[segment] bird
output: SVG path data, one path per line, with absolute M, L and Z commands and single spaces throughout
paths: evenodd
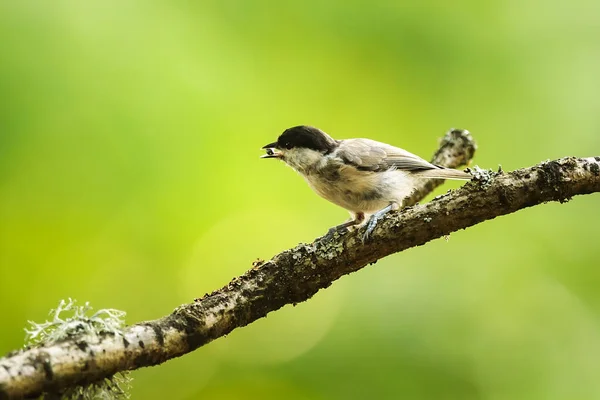
M 469 173 L 433 164 L 401 148 L 366 138 L 336 140 L 320 129 L 305 124 L 286 129 L 277 140 L 262 147 L 267 152 L 261 158 L 279 159 L 296 171 L 304 178 L 312 190 L 325 199 L 349 211 L 351 219 L 330 229 L 328 235 L 367 225 L 362 240 L 367 240 L 381 218 L 390 211 L 399 210 L 406 198 L 413 193 L 418 182 L 424 179 L 444 179 L 469 180 L 473 177 Z

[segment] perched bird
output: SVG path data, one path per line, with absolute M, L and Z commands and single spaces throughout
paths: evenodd
M 468 180 L 473 177 L 468 173 L 435 165 L 405 150 L 383 143 L 364 138 L 337 140 L 320 130 L 310 126 L 295 126 L 284 131 L 275 142 L 265 145 L 266 153 L 262 158 L 275 158 L 283 161 L 303 176 L 313 190 L 323 198 L 349 211 L 352 217 L 349 221 L 330 229 L 329 234 L 363 224 L 369 217 L 363 239 L 367 239 L 380 218 L 390 211 L 399 209 L 403 202 L 415 189 L 417 181 L 424 179 L 449 179 Z

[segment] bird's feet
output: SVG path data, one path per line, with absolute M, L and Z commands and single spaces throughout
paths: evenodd
M 365 227 L 365 231 L 362 236 L 362 239 L 363 243 L 367 241 L 370 235 L 373 231 L 375 228 L 380 217 L 377 216 L 377 214 L 373 214 L 369 219 L 368 222 Z
M 333 237 L 337 234 L 342 235 L 346 233 L 353 227 L 360 224 L 364 221 L 364 213 L 355 213 L 354 218 L 342 224 L 336 226 L 329 229 L 327 234 L 325 236 L 326 239 L 329 239 Z
M 391 211 L 398 210 L 399 208 L 399 204 L 394 202 L 390 204 L 384 208 L 371 215 L 365 227 L 365 231 L 362 236 L 363 243 L 367 241 L 369 237 L 375 228 L 379 220 L 386 214 Z

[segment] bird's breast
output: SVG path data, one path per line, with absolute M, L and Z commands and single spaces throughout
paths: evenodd
M 400 202 L 406 195 L 406 185 L 402 183 L 406 178 L 404 173 L 398 171 L 376 172 L 360 171 L 350 166 L 338 166 L 321 170 L 305 176 L 308 183 L 313 190 L 322 197 L 350 211 L 370 213 L 375 212 L 383 208 L 393 201 Z

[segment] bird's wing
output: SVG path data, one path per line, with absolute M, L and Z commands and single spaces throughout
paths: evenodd
M 369 171 L 382 171 L 391 169 L 395 169 L 411 171 L 420 171 L 440 168 L 405 150 L 383 143 L 378 142 L 368 139 L 348 139 L 342 141 L 337 151 L 337 155 L 346 162 L 355 166 L 357 169 Z

